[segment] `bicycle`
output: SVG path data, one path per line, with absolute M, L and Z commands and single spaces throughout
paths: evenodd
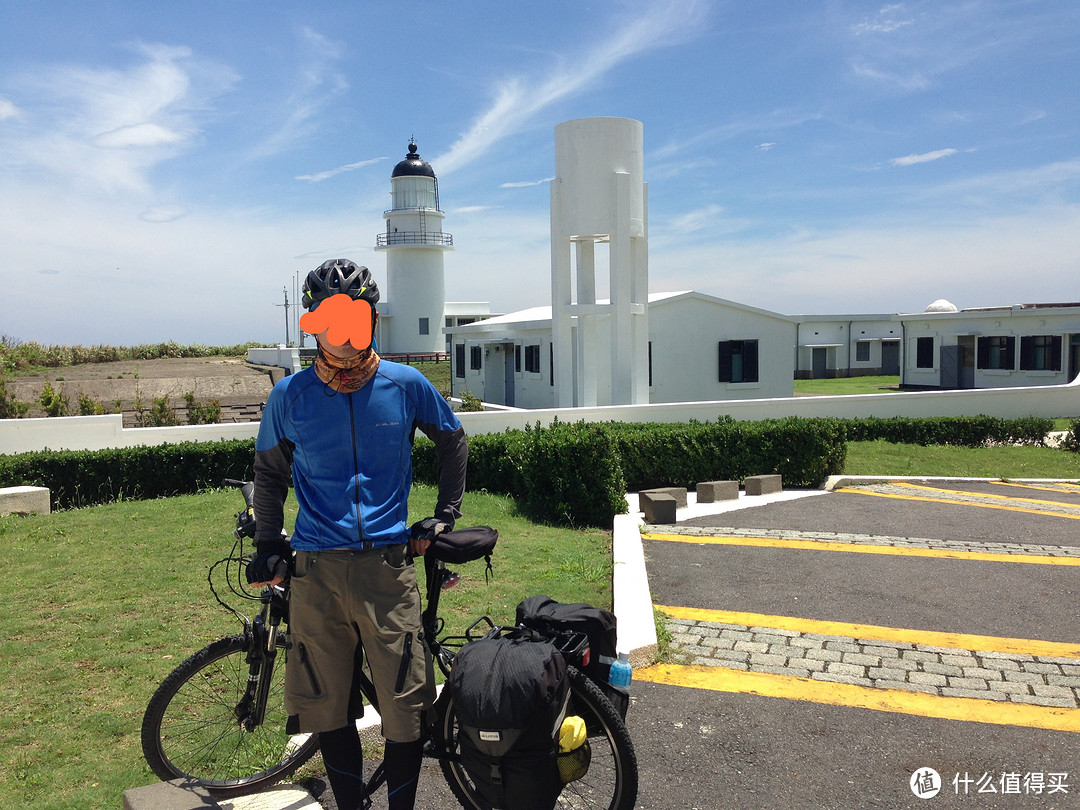
M 278 654 L 288 650 L 288 581 L 253 595 L 243 581 L 243 541 L 254 536 L 253 483 L 227 479 L 223 484 L 241 489 L 247 507 L 236 515 L 235 543 L 230 555 L 211 566 L 207 581 L 217 602 L 243 622 L 243 632 L 217 640 L 184 661 L 167 676 L 149 701 L 140 732 L 144 757 L 156 775 L 163 780 L 184 778 L 196 781 L 213 794 L 224 797 L 256 792 L 288 776 L 318 751 L 318 734 L 288 734 L 284 704 L 284 668 L 277 665 Z M 597 683 L 582 672 L 589 653 L 587 637 L 580 633 L 562 632 L 542 635 L 561 649 L 569 665 L 570 697 L 567 713 L 585 719 L 591 758 L 586 775 L 564 786 L 557 806 L 571 810 L 630 810 L 636 802 L 638 775 L 633 745 L 624 721 Z M 444 586 L 458 577 L 446 567 L 446 561 L 430 550 L 424 558 L 427 600 L 422 615 L 425 645 L 444 676 L 449 675 L 457 649 L 478 638 L 517 631 L 481 616 L 460 636 L 441 636 L 445 625 L 437 610 Z M 424 722 L 424 756 L 437 759 L 452 793 L 466 810 L 491 810 L 480 797 L 458 755 L 456 712 L 448 690 L 443 690 Z M 223 564 L 232 593 L 260 604 L 252 619 L 223 601 L 214 586 L 214 571 Z M 365 703 L 378 712 L 378 699 L 367 672 L 357 675 Z M 381 762 L 366 782 L 366 808 L 371 806 L 371 796 L 386 782 Z

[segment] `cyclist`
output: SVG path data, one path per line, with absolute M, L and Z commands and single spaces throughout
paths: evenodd
M 309 313 L 339 293 L 370 305 L 370 329 L 366 323 L 340 346 L 328 341 L 328 334 L 340 340 L 341 331 L 326 330 L 317 335 L 318 355 L 313 366 L 280 381 L 269 395 L 256 441 L 254 505 L 256 520 L 256 554 L 247 569 L 247 581 L 259 586 L 280 582 L 284 574 L 281 563 L 297 551 L 291 585 L 290 620 L 291 643 L 286 668 L 286 700 L 290 732 L 320 732 L 322 758 L 340 810 L 360 807 L 363 793 L 362 752 L 354 721 L 360 712 L 352 677 L 365 654 L 380 702 L 390 809 L 413 808 L 422 755 L 420 715 L 435 700 L 432 663 L 421 640 L 421 604 L 411 555 L 423 555 L 436 533 L 451 528 L 460 514 L 467 458 L 466 438 L 461 424 L 437 390 L 414 368 L 380 359 L 373 342 L 379 292 L 368 270 L 344 258 L 325 262 L 306 276 L 302 300 Z M 438 496 L 434 516 L 407 526 L 407 501 L 412 477 L 411 440 L 417 427 L 435 442 L 438 462 Z M 290 548 L 283 535 L 283 509 L 291 476 L 299 508 Z

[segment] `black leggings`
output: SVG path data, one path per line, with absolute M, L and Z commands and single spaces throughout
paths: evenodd
M 330 732 L 320 733 L 320 748 L 330 784 L 340 810 L 359 810 L 364 799 L 363 758 L 359 735 L 355 726 L 351 724 Z M 386 740 L 384 762 L 387 779 L 388 803 L 390 810 L 413 810 L 422 756 L 422 741 L 402 743 Z

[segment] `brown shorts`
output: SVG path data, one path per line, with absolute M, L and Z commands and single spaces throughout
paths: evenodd
M 291 586 L 289 634 L 291 642 L 287 657 L 285 702 L 288 713 L 298 718 L 300 732 L 330 731 L 345 726 L 358 715 L 350 710 L 355 668 L 362 661 L 357 648 L 361 643 L 378 697 L 384 738 L 406 743 L 420 739 L 420 713 L 434 702 L 435 693 L 432 663 L 422 641 L 421 604 L 414 566 L 407 560 L 405 544 L 367 550 L 298 551 Z

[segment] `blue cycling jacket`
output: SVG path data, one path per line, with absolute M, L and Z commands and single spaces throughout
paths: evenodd
M 378 547 L 408 541 L 407 501 L 412 481 L 411 445 L 417 427 L 434 441 L 439 462 L 439 494 L 435 516 L 452 527 L 460 509 L 464 489 L 467 449 L 464 430 L 447 403 L 417 369 L 381 359 L 374 378 L 354 393 L 335 392 L 320 380 L 312 367 L 280 380 L 268 397 L 256 442 L 254 507 L 256 519 L 256 543 L 279 539 L 283 523 L 283 508 L 291 476 L 299 508 L 291 547 L 301 550 Z

